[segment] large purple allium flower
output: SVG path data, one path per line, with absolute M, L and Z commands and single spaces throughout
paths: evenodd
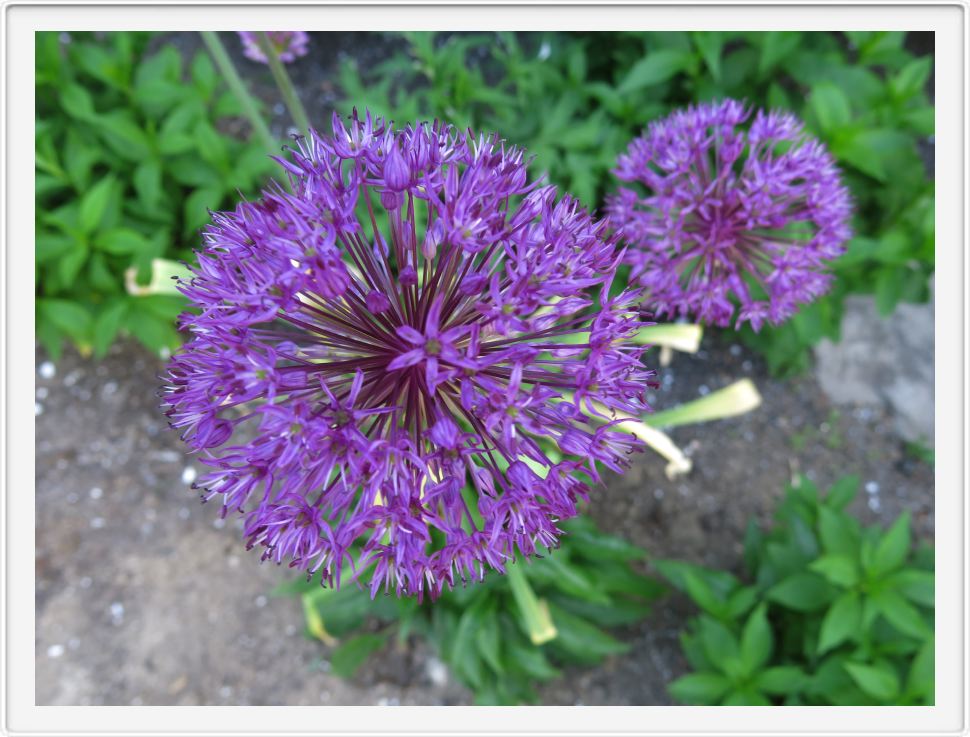
M 619 256 L 614 239 L 567 195 L 557 202 L 555 188 L 528 182 L 524 153 L 493 138 L 467 136 L 437 122 L 398 130 L 356 113 L 347 129 L 335 115 L 333 136 L 310 135 L 283 165 L 290 174 L 292 195 L 274 183 L 258 202 L 242 202 L 235 211 L 214 214 L 190 281 L 179 285 L 200 313 L 182 317 L 193 338 L 172 358 L 163 397 L 167 416 L 211 471 L 199 479 L 206 499 L 221 495 L 224 511 L 243 511 L 248 545 L 265 547 L 264 557 L 322 574 L 324 584 L 369 580 L 370 590 L 435 596 L 445 587 L 505 566 L 517 551 L 527 555 L 557 544 L 557 521 L 574 516 L 602 467 L 620 471 L 637 443 L 621 422 L 646 410 L 642 397 L 652 373 L 641 366 L 642 348 L 626 341 L 639 327 L 639 289 L 609 296 Z
M 307 33 L 302 31 L 268 31 L 267 36 L 271 45 L 279 60 L 285 63 L 290 63 L 308 53 L 309 37 Z M 257 40 L 257 32 L 243 31 L 238 33 L 243 43 L 245 57 L 254 61 L 266 64 L 268 60 Z
M 658 315 L 691 316 L 711 325 L 728 326 L 735 312 L 732 296 L 740 305 L 736 325 L 747 321 L 757 330 L 766 320 L 774 325 L 792 316 L 800 304 L 809 303 L 828 290 L 832 277 L 823 271 L 827 263 L 844 252 L 843 245 L 850 236 L 851 198 L 831 157 L 821 143 L 805 134 L 800 122 L 788 113 L 758 111 L 748 126 L 751 113 L 741 102 L 728 100 L 684 109 L 654 123 L 620 156 L 614 173 L 623 181 L 640 183 L 646 189 L 645 195 L 624 187 L 607 201 L 609 222 L 629 245 L 626 258 L 633 268 L 631 276 L 646 288 Z

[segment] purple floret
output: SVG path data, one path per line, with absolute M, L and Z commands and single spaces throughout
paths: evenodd
M 348 126 L 334 116 L 332 137 L 313 133 L 281 163 L 289 174 L 292 193 L 273 183 L 256 202 L 241 202 L 233 212 L 214 213 L 190 280 L 179 286 L 199 313 L 182 316 L 191 340 L 171 359 L 164 394 L 165 413 L 210 471 L 199 479 L 206 500 L 221 496 L 224 510 L 243 513 L 248 546 L 264 548 L 263 557 L 303 569 L 334 588 L 352 580 L 377 591 L 435 597 L 445 588 L 505 567 L 518 551 L 528 556 L 557 544 L 560 521 L 573 516 L 604 468 L 622 471 L 639 443 L 623 426 L 647 410 L 643 396 L 653 374 L 640 363 L 644 348 L 629 340 L 641 326 L 638 287 L 609 296 L 619 257 L 614 236 L 570 198 L 528 179 L 524 152 L 493 137 L 475 137 L 436 122 L 399 129 L 355 113 Z
M 304 56 L 308 53 L 309 38 L 308 33 L 301 31 L 268 31 L 267 36 L 274 51 L 281 62 L 286 63 L 294 62 L 298 57 Z M 243 43 L 245 56 L 254 61 L 265 64 L 269 61 L 257 41 L 257 32 L 247 31 L 237 32 Z
M 825 267 L 842 253 L 850 235 L 851 199 L 833 159 L 821 143 L 805 134 L 801 123 L 789 113 L 758 111 L 748 126 L 752 112 L 741 103 L 730 99 L 680 110 L 653 124 L 620 155 L 615 173 L 620 180 L 642 184 L 641 192 L 623 187 L 607 201 L 608 220 L 628 246 L 626 260 L 632 267 L 631 278 L 647 289 L 648 303 L 658 315 L 691 317 L 709 325 L 729 326 L 739 303 L 735 326 L 748 322 L 757 331 L 765 321 L 778 325 L 828 290 L 832 280 Z

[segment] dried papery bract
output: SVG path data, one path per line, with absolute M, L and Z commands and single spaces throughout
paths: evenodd
M 802 125 L 793 115 L 779 112 L 752 112 L 738 101 L 728 100 L 690 107 L 654 123 L 619 157 L 615 175 L 621 180 L 640 184 L 641 192 L 623 186 L 607 203 L 609 221 L 628 246 L 626 259 L 633 268 L 632 275 L 649 293 L 648 305 L 659 315 L 691 317 L 711 325 L 728 326 L 736 315 L 736 326 L 748 321 L 756 331 L 765 322 L 778 325 L 828 290 L 833 279 L 825 267 L 844 252 L 844 245 L 850 236 L 851 197 L 841 182 L 839 170 L 823 145 L 804 133 Z
M 183 318 L 192 339 L 171 361 L 164 401 L 171 422 L 210 470 L 199 483 L 229 511 L 244 513 L 248 545 L 264 547 L 264 557 L 321 574 L 329 586 L 358 580 L 376 591 L 437 596 L 443 588 L 504 568 L 518 552 L 528 556 L 557 544 L 559 521 L 573 516 L 603 467 L 622 472 L 639 441 L 624 429 L 624 418 L 639 418 L 647 409 L 643 397 L 653 375 L 641 364 L 639 289 L 610 292 L 619 257 L 614 238 L 568 195 L 557 201 L 555 188 L 528 181 L 525 153 L 493 137 L 466 135 L 438 122 L 397 129 L 356 112 L 347 125 L 335 116 L 332 137 L 313 134 L 281 162 L 290 175 L 292 194 L 272 185 L 258 202 L 241 202 L 235 211 L 214 214 L 191 279 L 180 287 L 200 313 Z

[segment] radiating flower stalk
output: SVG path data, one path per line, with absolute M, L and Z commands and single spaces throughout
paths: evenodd
M 527 557 L 557 546 L 559 521 L 574 516 L 605 468 L 622 471 L 641 444 L 626 427 L 645 413 L 644 392 L 653 382 L 635 337 L 641 325 L 638 288 L 609 295 L 619 256 L 614 237 L 568 196 L 558 199 L 555 187 L 529 181 L 524 152 L 493 137 L 473 137 L 436 122 L 397 130 L 379 120 L 353 117 L 348 126 L 335 116 L 332 137 L 311 132 L 281 164 L 289 174 L 293 194 L 271 184 L 260 199 L 214 215 L 190 279 L 180 287 L 200 314 L 183 317 L 192 338 L 171 361 L 163 403 L 172 424 L 211 470 L 200 479 L 205 499 L 221 498 L 224 512 L 243 512 L 248 546 L 264 548 L 263 557 L 301 568 L 333 587 L 352 580 L 398 594 L 436 597 L 445 587 L 482 578 L 488 568 L 504 572 L 517 553 Z M 466 486 L 474 492 L 470 504 L 461 492 Z

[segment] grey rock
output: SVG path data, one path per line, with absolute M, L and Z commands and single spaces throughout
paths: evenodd
M 900 304 L 890 318 L 881 318 L 871 297 L 854 296 L 846 300 L 841 342 L 836 344 L 826 339 L 815 348 L 816 375 L 821 387 L 831 401 L 837 404 L 879 405 L 892 413 L 897 431 L 906 440 L 933 443 L 935 411 L 934 358 L 934 308 L 932 300 L 924 305 Z

